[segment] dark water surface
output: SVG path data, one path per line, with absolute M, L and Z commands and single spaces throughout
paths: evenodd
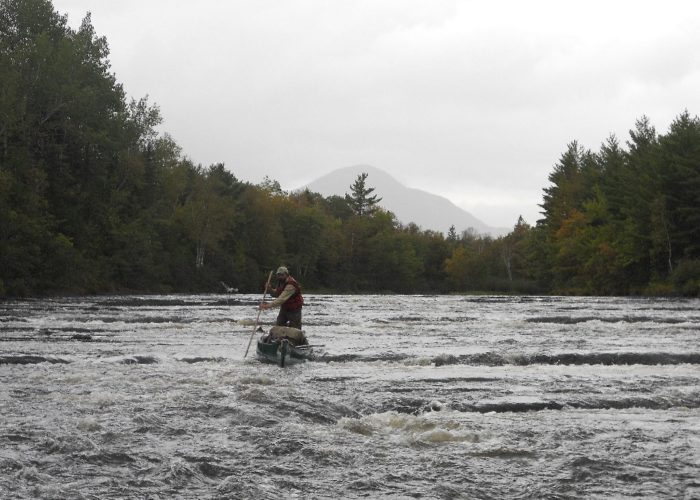
M 247 359 L 242 358 L 252 334 L 258 296 L 187 296 L 91 297 L 0 302 L 0 498 L 594 498 L 700 498 L 700 301 L 615 298 L 405 296 L 308 296 L 304 313 L 305 329 L 313 344 L 322 344 L 315 361 L 283 369 L 256 361 L 253 344 Z M 262 322 L 268 327 L 276 315 L 263 311 Z

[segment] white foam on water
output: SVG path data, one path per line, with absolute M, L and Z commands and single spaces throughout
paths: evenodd
M 0 325 L 5 363 L 0 363 L 0 465 L 0 496 L 11 498 L 60 497 L 152 497 L 297 497 L 301 498 L 514 497 L 526 492 L 533 497 L 694 497 L 699 493 L 695 478 L 700 474 L 700 372 L 691 355 L 700 353 L 700 301 L 577 297 L 337 296 L 308 294 L 303 324 L 312 344 L 323 344 L 326 358 L 285 369 L 243 357 L 251 332 L 234 321 L 251 316 L 251 305 L 212 305 L 225 296 L 94 297 L 19 302 Z M 70 340 L 74 331 L 92 335 L 92 342 Z M 273 313 L 261 315 L 264 329 L 274 322 Z

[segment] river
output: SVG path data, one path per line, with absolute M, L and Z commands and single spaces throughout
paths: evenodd
M 450 296 L 306 295 L 304 328 L 317 353 L 313 361 L 285 368 L 260 363 L 255 356 L 255 339 L 243 359 L 255 326 L 257 296 L 239 294 L 81 297 L 0 302 L 0 497 L 21 499 L 204 498 L 700 498 L 700 299 Z M 275 311 L 263 311 L 260 319 L 265 329 L 274 321 Z

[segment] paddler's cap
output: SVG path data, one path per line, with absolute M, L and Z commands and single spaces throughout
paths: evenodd
M 288 275 L 289 273 L 287 268 L 283 266 L 282 266 L 278 268 L 276 272 L 276 275 Z

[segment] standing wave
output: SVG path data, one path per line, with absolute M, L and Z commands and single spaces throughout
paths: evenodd
M 570 353 L 548 354 L 502 354 L 491 352 L 458 356 L 450 355 L 442 355 L 435 357 L 432 361 L 436 366 L 460 364 L 497 366 L 510 365 L 524 366 L 537 364 L 552 365 L 665 365 L 690 364 L 700 364 L 700 353 L 671 353 L 659 352 L 639 353 L 635 352 L 617 353 Z
M 25 365 L 42 363 L 47 362 L 53 364 L 67 364 L 71 362 L 60 358 L 55 358 L 36 355 L 5 355 L 0 357 L 0 364 L 16 364 Z
M 476 354 L 458 355 L 441 354 L 430 359 L 429 362 L 437 367 L 447 365 L 468 365 L 499 366 L 510 365 L 523 366 L 539 364 L 546 365 L 659 365 L 700 364 L 700 352 L 683 353 L 652 352 L 644 353 L 634 352 L 612 353 L 578 353 L 532 354 L 485 352 Z M 326 354 L 312 358 L 315 362 L 338 363 L 368 363 L 380 361 L 389 362 L 406 362 L 414 357 L 404 354 L 391 353 L 379 355 L 368 355 L 352 354 L 330 355 Z

